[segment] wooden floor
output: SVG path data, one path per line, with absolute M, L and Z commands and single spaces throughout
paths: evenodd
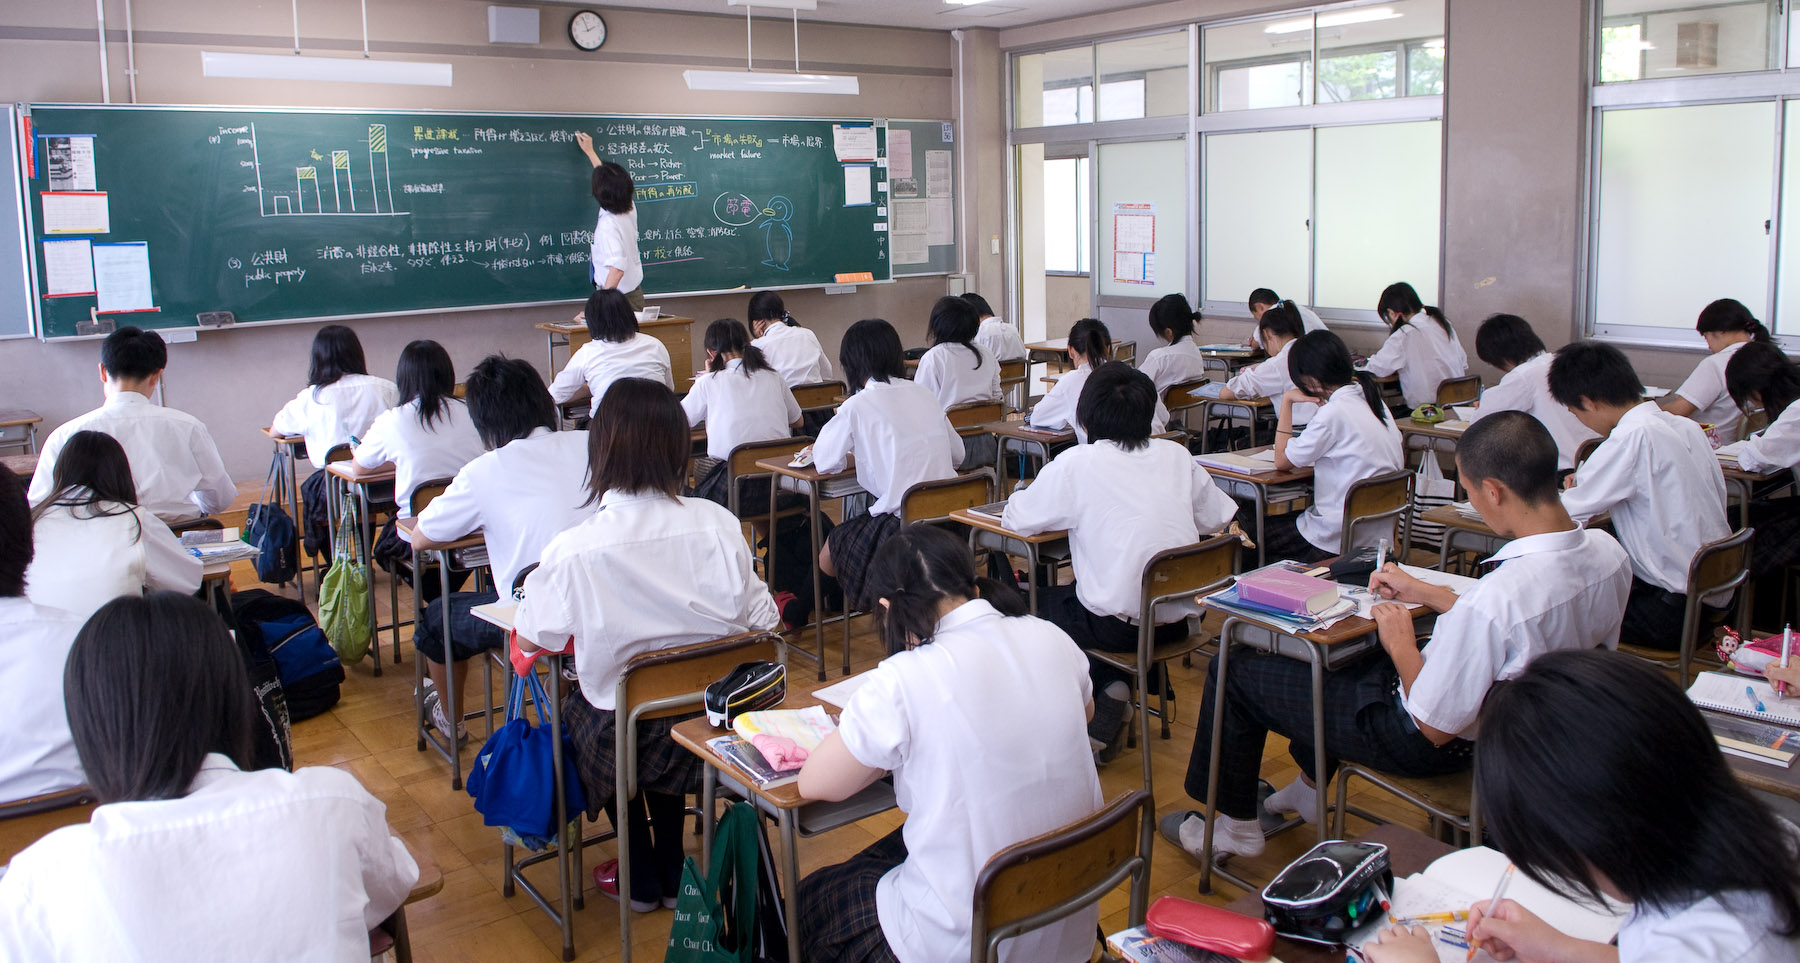
M 332 711 L 293 726 L 296 765 L 332 765 L 350 772 L 387 805 L 387 821 L 417 855 L 435 862 L 445 876 L 443 892 L 407 910 L 416 958 L 423 961 L 493 961 L 497 963 L 552 963 L 560 959 L 560 933 L 523 892 L 509 899 L 502 895 L 501 846 L 497 831 L 484 825 L 464 792 L 451 790 L 448 767 L 435 752 L 415 750 L 413 694 L 415 665 L 406 630 L 402 628 L 401 665 L 393 666 L 390 637 L 382 635 L 384 674 L 374 678 L 368 660 L 349 669 L 341 701 Z M 1197 657 L 1193 667 L 1172 666 L 1178 700 L 1172 740 L 1156 739 L 1153 719 L 1153 754 L 1159 815 L 1197 806 L 1181 791 L 1205 672 L 1205 659 Z M 588 878 L 586 907 L 574 914 L 577 960 L 608 961 L 621 957 L 617 905 L 594 891 Z M 799 843 L 802 873 L 849 857 L 902 822 L 902 814 L 895 811 Z M 1199 897 L 1197 861 L 1158 838 L 1152 862 L 1152 896 L 1173 895 L 1223 904 L 1240 894 L 1225 883 L 1213 897 Z M 1238 867 L 1265 881 L 1314 841 L 1310 826 L 1274 837 L 1262 858 Z M 661 961 L 672 913 L 660 911 L 637 916 L 633 924 L 634 960 Z M 1109 799 L 1141 784 L 1141 764 L 1135 750 L 1128 750 L 1100 773 Z M 1353 803 L 1422 830 L 1425 817 L 1385 796 L 1353 793 Z M 1282 739 L 1270 738 L 1262 774 L 1280 788 L 1297 775 Z M 853 672 L 878 663 L 878 644 L 867 619 L 858 619 L 853 637 Z M 1109 933 L 1123 927 L 1128 910 L 1123 887 L 1102 900 L 1102 923 Z M 462 756 L 465 773 L 485 733 L 480 720 L 471 723 L 472 741 Z M 584 864 L 590 867 L 614 855 L 609 842 L 588 849 Z M 539 886 L 549 887 L 554 877 L 554 861 L 534 868 Z M 378 608 L 385 619 L 387 601 L 386 575 L 377 577 Z M 256 584 L 246 565 L 240 565 L 235 584 L 241 588 Z M 472 688 L 481 685 L 479 668 L 470 673 Z M 401 610 L 410 611 L 408 596 L 402 588 Z M 1367 825 L 1352 818 L 1351 835 Z M 698 839 L 690 839 L 690 853 L 698 854 Z M 795 659 L 794 671 L 810 669 Z

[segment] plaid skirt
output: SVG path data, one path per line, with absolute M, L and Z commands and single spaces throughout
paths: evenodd
M 587 800 L 589 819 L 596 818 L 603 807 L 613 801 L 616 785 L 615 712 L 595 709 L 577 687 L 562 699 L 563 728 L 574 754 L 576 768 Z M 639 788 L 678 796 L 698 792 L 704 764 L 697 756 L 677 744 L 670 735 L 675 724 L 703 714 L 698 712 L 684 716 L 653 720 L 639 725 L 637 759 Z
M 802 880 L 797 891 L 803 960 L 812 963 L 890 963 L 897 959 L 880 927 L 875 891 L 881 878 L 904 861 L 907 855 L 902 828 L 894 831 L 843 863 L 819 869 Z
M 766 478 L 738 479 L 739 491 L 738 516 L 753 522 L 768 515 L 770 483 Z M 704 498 L 729 508 L 726 461 L 708 459 L 713 465 L 701 474 L 688 494 L 693 497 Z M 778 498 L 777 506 L 782 510 L 806 506 L 807 497 L 784 491 Z M 702 467 L 698 459 L 695 466 Z
M 846 520 L 831 530 L 827 538 L 827 545 L 847 602 L 858 610 L 869 611 L 875 600 L 864 597 L 868 569 L 878 549 L 900 529 L 899 516 L 884 513 L 860 515 Z

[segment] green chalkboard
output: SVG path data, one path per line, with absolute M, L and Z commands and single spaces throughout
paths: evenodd
M 159 327 L 193 327 L 202 312 L 230 311 L 241 324 L 542 303 L 584 298 L 590 289 L 588 259 L 597 206 L 588 192 L 590 165 L 575 144 L 575 132 L 590 132 L 601 155 L 624 165 L 634 176 L 645 293 L 652 297 L 758 287 L 787 287 L 890 278 L 882 186 L 875 167 L 839 150 L 834 134 L 873 134 L 879 154 L 886 127 L 870 120 L 663 118 L 553 115 L 37 105 L 29 109 L 33 144 L 27 191 L 36 269 L 34 298 L 44 338 L 75 336 L 97 306 L 103 320 Z

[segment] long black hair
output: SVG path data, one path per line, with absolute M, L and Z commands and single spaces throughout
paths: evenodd
M 1026 615 L 1026 604 L 1015 589 L 989 577 L 977 578 L 967 542 L 934 525 L 908 524 L 884 543 L 872 559 L 867 576 L 867 596 L 888 602 L 874 607 L 879 631 L 891 654 L 931 642 L 939 618 L 938 606 L 945 598 L 983 598 L 1004 616 Z
M 983 355 L 972 341 L 979 330 L 980 319 L 974 305 L 960 297 L 946 296 L 940 298 L 933 304 L 928 323 L 928 333 L 934 345 L 955 344 L 967 348 L 974 357 L 973 368 L 980 369 Z
M 787 311 L 781 295 L 775 291 L 760 291 L 751 295 L 747 307 L 747 320 L 752 329 L 760 322 L 775 322 L 791 324 L 797 324 Z
M 1185 295 L 1172 292 L 1156 301 L 1149 310 L 1148 323 L 1152 331 L 1172 344 L 1183 338 L 1191 337 L 1195 329 L 1195 322 L 1200 320 L 1200 314 L 1193 310 Z
M 588 425 L 588 504 L 597 504 L 610 489 L 627 494 L 659 493 L 677 499 L 691 449 L 687 416 L 670 388 L 656 379 L 622 378 L 610 383 Z
M 1383 322 L 1388 324 L 1391 332 L 1408 322 L 1412 316 L 1422 311 L 1438 323 L 1447 335 L 1455 337 L 1454 328 L 1440 309 L 1434 306 L 1424 305 L 1415 289 L 1408 282 L 1395 282 L 1383 290 L 1378 301 L 1377 312 Z M 1388 311 L 1395 311 L 1405 316 L 1399 321 L 1391 321 L 1388 317 Z
M 1288 353 L 1289 375 L 1294 384 L 1323 402 L 1337 389 L 1354 382 L 1360 385 L 1367 402 L 1380 421 L 1387 423 L 1391 418 L 1376 380 L 1366 372 L 1357 370 L 1346 345 L 1338 335 L 1329 331 L 1306 332 L 1293 343 Z M 1321 389 L 1314 393 L 1307 388 L 1309 378 Z
M 1726 364 L 1725 373 L 1727 389 L 1735 404 L 1746 411 L 1759 403 L 1771 421 L 1779 418 L 1800 395 L 1800 367 L 1791 362 L 1781 350 L 1772 343 L 1752 342 L 1737 350 Z
M 428 428 L 448 411 L 450 401 L 454 399 L 455 377 L 453 364 L 446 350 L 434 340 L 420 339 L 408 343 L 400 354 L 396 374 L 396 382 L 402 405 L 418 400 L 419 404 L 418 418 L 421 426 Z
M 1735 299 L 1726 298 L 1713 301 L 1703 308 L 1697 318 L 1696 327 L 1697 333 L 1738 333 L 1750 335 L 1753 341 L 1767 343 L 1773 341 L 1770 332 L 1751 312 L 1745 305 Z
M 355 332 L 347 326 L 332 324 L 321 327 L 312 342 L 307 384 L 314 387 L 324 387 L 335 383 L 347 374 L 368 374 L 363 348 Z
M 34 522 L 53 507 L 67 507 L 80 518 L 94 518 L 128 514 L 136 516 L 132 509 L 138 500 L 133 477 L 127 456 L 121 444 L 112 436 L 99 431 L 83 430 L 70 435 L 58 456 L 53 469 L 52 495 L 34 509 L 31 516 Z M 137 519 L 138 529 L 133 538 L 134 544 L 142 535 L 142 519 Z
M 847 329 L 840 343 L 840 361 L 852 392 L 860 391 L 870 379 L 884 383 L 905 377 L 904 352 L 898 334 L 890 323 L 882 319 L 865 319 L 856 322 Z
M 1068 347 L 1082 354 L 1090 366 L 1096 366 L 1111 359 L 1112 341 L 1109 331 L 1103 322 L 1095 318 L 1084 318 L 1079 320 L 1071 327 L 1067 340 Z
M 24 596 L 25 592 L 25 575 L 33 559 L 34 549 L 32 514 L 27 500 L 26 483 L 11 471 L 0 471 L 0 598 Z
M 100 607 L 80 629 L 69 651 L 63 676 L 64 701 L 72 738 L 86 778 L 102 803 L 183 798 L 189 791 L 208 753 L 222 753 L 244 769 L 252 763 L 250 737 L 254 716 L 251 688 L 238 650 L 223 622 L 205 601 L 176 592 L 159 591 L 142 597 L 122 596 Z
M 719 372 L 725 370 L 728 354 L 737 354 L 741 360 L 740 370 L 746 378 L 761 370 L 772 370 L 762 351 L 751 343 L 749 332 L 745 325 L 736 319 L 726 318 L 716 320 L 709 325 L 704 336 L 704 349 L 714 353 L 708 364 L 708 371 Z
M 1502 851 L 1533 880 L 1566 896 L 1598 902 L 1604 878 L 1629 902 L 1671 913 L 1709 896 L 1734 891 L 1766 895 L 1774 905 L 1773 931 L 1787 937 L 1800 933 L 1800 852 L 1775 815 L 1745 789 L 1729 769 L 1705 720 L 1679 687 L 1660 672 L 1624 654 L 1599 650 L 1556 651 L 1535 657 L 1520 676 L 1493 688 L 1480 711 L 1475 783 L 1488 830 Z

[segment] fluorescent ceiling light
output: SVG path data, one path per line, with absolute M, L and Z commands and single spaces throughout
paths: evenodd
M 452 65 L 448 63 L 378 60 L 360 58 L 332 58 L 284 54 L 280 55 L 227 53 L 202 51 L 204 77 L 418 85 L 448 87 L 452 85 Z
M 851 75 L 833 75 L 768 72 L 684 70 L 683 75 L 689 90 L 712 91 L 836 94 L 856 95 L 860 93 L 858 77 Z
M 777 9 L 815 11 L 817 7 L 817 0 L 727 0 L 727 6 L 765 7 Z
M 944 0 L 947 4 L 963 6 L 968 6 L 988 2 L 988 0 Z
M 1317 26 L 1321 28 L 1394 19 L 1404 16 L 1390 7 L 1375 7 L 1371 8 L 1358 8 L 1340 12 L 1320 14 L 1317 18 Z M 1313 28 L 1313 17 L 1274 22 L 1265 28 L 1266 34 L 1282 34 L 1306 31 Z

